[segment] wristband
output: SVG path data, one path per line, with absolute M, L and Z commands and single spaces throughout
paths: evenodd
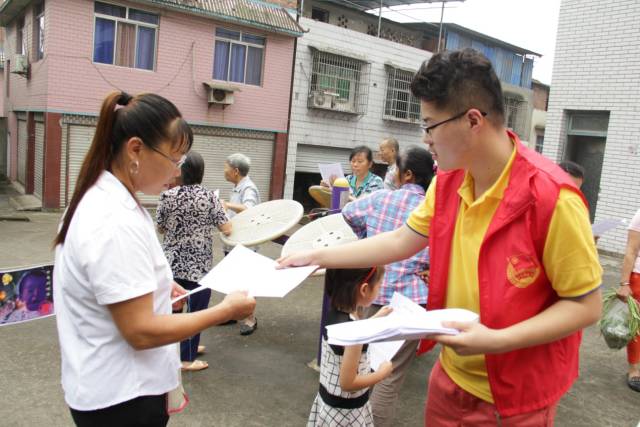
M 622 282 L 621 281 L 620 286 L 630 286 L 630 283 L 628 282 Z

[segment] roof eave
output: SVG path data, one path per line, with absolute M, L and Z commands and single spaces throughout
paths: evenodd
M 0 26 L 6 27 L 9 23 L 15 19 L 30 2 L 32 0 L 6 0 L 0 7 Z
M 231 16 L 216 13 L 183 4 L 169 3 L 162 0 L 131 0 L 132 2 L 150 5 L 161 8 L 171 10 L 178 11 L 192 15 L 202 17 L 212 18 L 218 20 L 235 24 L 247 26 L 294 37 L 300 37 L 305 33 L 296 21 L 287 13 L 289 17 L 301 31 L 293 31 L 283 28 L 269 25 Z

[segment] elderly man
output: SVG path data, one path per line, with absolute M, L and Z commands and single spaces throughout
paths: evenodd
M 384 179 L 384 189 L 390 190 L 394 190 L 398 188 L 396 184 L 397 166 L 396 162 L 399 154 L 399 143 L 395 138 L 391 137 L 385 139 L 381 142 L 379 147 L 382 160 L 389 165 Z
M 251 162 L 250 158 L 240 153 L 236 153 L 229 156 L 224 165 L 224 176 L 227 181 L 235 185 L 230 194 L 229 201 L 223 201 L 223 205 L 230 219 L 237 214 L 260 203 L 260 198 L 258 190 L 256 186 L 248 175 L 250 168 Z M 257 328 L 257 318 L 253 315 L 240 321 L 240 335 L 251 335 Z M 224 250 L 225 256 L 232 248 L 224 246 Z

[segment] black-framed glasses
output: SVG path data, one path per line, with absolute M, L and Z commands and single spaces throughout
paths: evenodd
M 420 125 L 420 127 L 425 134 L 431 135 L 432 131 L 439 126 L 449 122 L 452 121 L 456 120 L 464 116 L 469 110 L 467 110 L 460 113 L 449 118 L 432 125 L 428 126 L 424 123 Z M 480 111 L 481 114 L 484 118 L 487 114 L 487 113 Z
M 158 153 L 172 162 L 176 168 L 180 169 L 181 167 L 185 162 L 187 158 L 187 154 L 183 154 L 180 159 L 181 160 L 176 160 L 172 158 L 166 154 L 155 148 L 149 145 L 145 144 L 145 146 Z

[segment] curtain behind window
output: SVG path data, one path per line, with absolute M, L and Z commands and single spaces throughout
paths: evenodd
M 138 27 L 137 49 L 136 60 L 136 68 L 151 70 L 153 70 L 154 66 L 155 35 L 155 29 L 140 26 L 142 27 Z
M 135 25 L 119 22 L 117 28 L 118 32 L 115 64 L 121 66 L 132 67 L 134 66 L 135 56 L 136 29 Z
M 228 78 L 229 45 L 229 42 L 220 41 L 216 41 L 215 46 L 215 52 L 214 65 L 213 78 L 218 80 L 222 80 L 226 81 Z
M 94 48 L 94 62 L 100 63 L 111 64 L 113 63 L 114 40 L 115 32 L 115 23 L 114 21 L 96 18 Z
M 242 45 L 232 44 L 231 55 L 231 60 L 229 81 L 244 83 L 245 63 L 245 56 L 246 46 Z

